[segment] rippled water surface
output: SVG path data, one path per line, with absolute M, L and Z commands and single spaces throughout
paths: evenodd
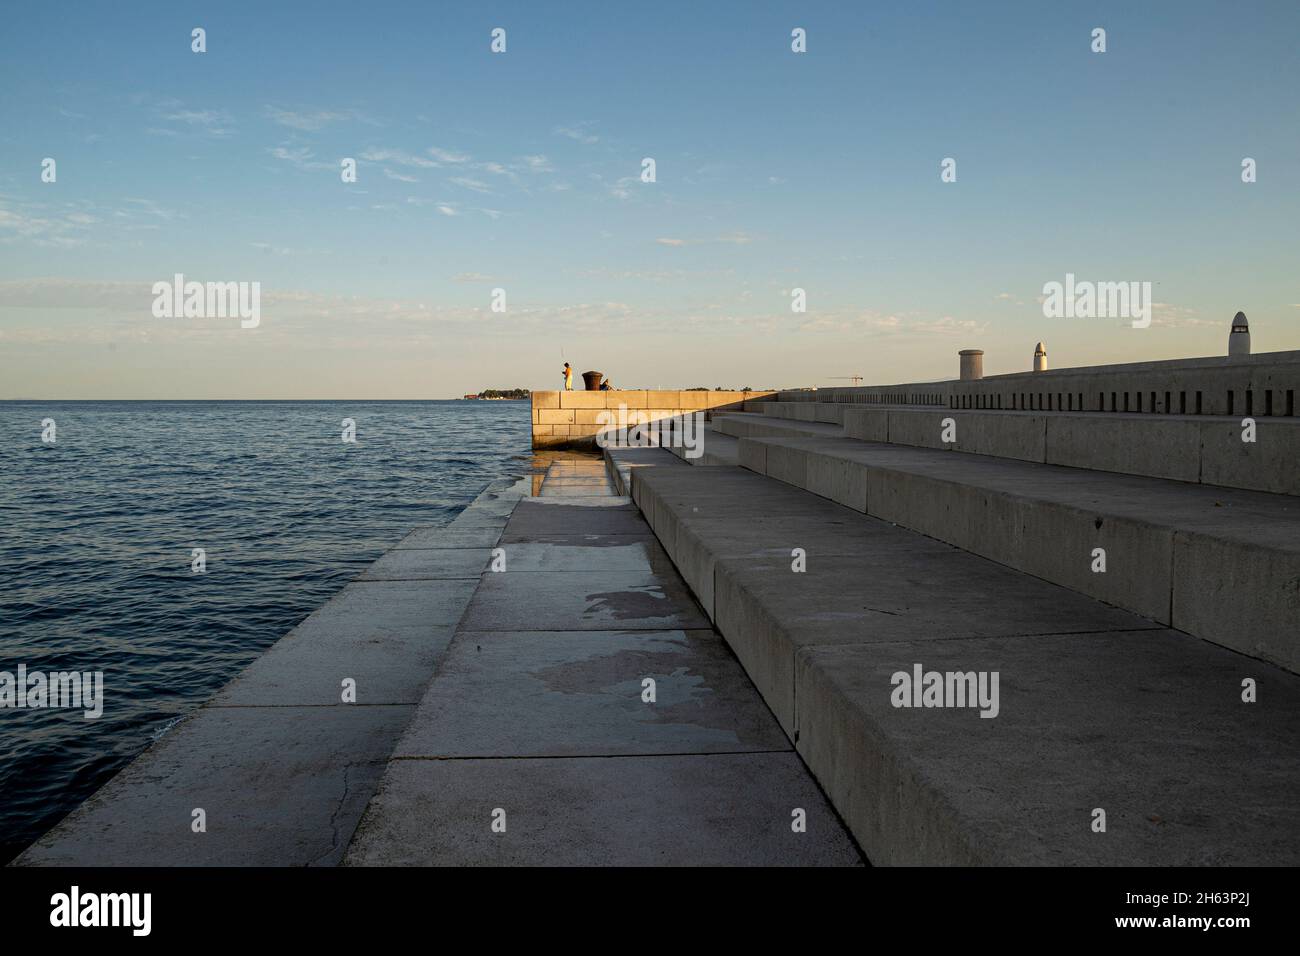
M 99 720 L 85 720 L 79 711 L 0 709 L 0 863 L 5 862 L 71 810 L 178 718 L 199 704 L 414 526 L 445 524 L 493 479 L 527 472 L 529 404 L 517 402 L 0 402 L 0 669 L 104 671 L 105 712 Z M 191 573 L 192 548 L 206 549 L 206 574 Z M 340 440 L 345 417 L 356 421 L 356 444 Z M 41 421 L 56 421 L 56 442 L 43 444 Z

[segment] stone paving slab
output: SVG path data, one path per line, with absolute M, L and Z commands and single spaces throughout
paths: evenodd
M 439 670 L 438 676 L 394 752 L 394 757 L 576 756 L 790 750 L 790 744 L 722 639 L 712 630 L 646 632 L 569 630 L 556 632 L 460 631 Z M 643 701 L 646 678 L 654 680 L 654 702 Z
M 19 857 L 14 865 L 73 866 L 300 866 L 337 864 L 380 776 L 394 740 L 412 715 L 414 706 L 359 706 L 335 707 L 203 708 L 173 729 Z M 205 810 L 207 833 L 191 832 L 194 808 Z
M 399 581 L 462 578 L 477 578 L 487 567 L 491 550 L 487 548 L 465 549 L 448 549 L 392 549 L 384 554 L 358 576 L 357 581 Z
M 582 532 L 608 534 L 644 534 L 647 529 L 638 509 L 631 503 L 587 509 L 580 505 L 555 500 L 548 502 L 544 499 L 523 499 L 517 506 L 504 532 L 508 537 L 522 534 Z
M 538 535 L 525 540 L 503 542 L 500 546 L 505 556 L 507 573 L 545 571 L 556 572 L 611 571 L 672 571 L 671 562 L 654 536 L 648 533 L 644 536 L 628 535 Z
M 467 630 L 650 630 L 705 628 L 710 626 L 680 579 L 663 577 L 652 572 L 630 571 L 608 571 L 579 574 L 560 572 L 490 573 L 483 576 L 460 625 Z
M 355 583 L 348 586 L 259 657 L 211 699 L 223 706 L 344 705 L 341 700 L 343 678 L 356 680 L 357 702 L 368 704 L 414 703 L 418 701 L 439 654 L 445 647 L 475 587 L 476 579 L 440 581 Z
M 560 486 L 547 482 L 543 487 L 539 495 L 540 498 L 578 498 L 605 497 L 611 494 L 610 486 L 606 484 L 599 485 L 593 484 L 571 485 Z
M 440 526 L 416 528 L 397 543 L 394 548 L 399 550 L 412 549 L 444 549 L 493 548 L 500 538 L 502 532 L 500 526 L 489 526 L 451 530 Z
M 790 752 L 719 755 L 465 760 L 394 760 L 345 857 L 345 865 L 646 866 L 861 866 L 861 856 L 797 756 Z M 807 832 L 792 831 L 792 812 L 800 808 L 806 813 Z M 492 832 L 493 810 L 505 810 L 506 833 Z

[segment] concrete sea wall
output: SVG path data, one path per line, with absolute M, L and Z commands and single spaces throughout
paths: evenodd
M 754 410 L 752 403 L 774 396 L 772 391 L 636 390 L 576 391 L 540 391 L 532 393 L 532 448 L 593 448 L 596 443 L 596 437 L 612 420 L 617 424 L 620 407 L 625 408 L 632 424 L 663 420 L 690 413 L 703 412 L 708 416 L 717 411 L 733 411 Z

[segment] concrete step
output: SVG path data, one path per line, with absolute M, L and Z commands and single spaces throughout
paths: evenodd
M 873 863 L 1043 865 L 1297 864 L 1300 860 L 1300 812 L 1294 799 L 1300 779 L 1294 731 L 1300 718 L 1300 678 L 1071 591 L 741 468 L 638 468 L 632 475 L 632 497 Z M 897 674 L 911 675 L 918 665 L 925 671 L 999 675 L 996 717 L 970 707 L 894 707 Z M 1243 702 L 1245 680 L 1256 682 L 1258 703 Z M 1096 833 L 1097 810 L 1104 811 L 1105 831 Z
M 1295 671 L 1300 668 L 1300 502 L 1291 497 L 1011 460 L 841 438 L 742 438 L 739 458 L 745 467 L 1020 570 L 1136 612 L 1158 622 Z M 745 417 L 726 420 L 752 432 L 815 426 Z M 1097 549 L 1104 551 L 1105 572 L 1097 572 Z
M 703 426 L 698 456 L 690 457 L 690 452 L 684 444 L 671 444 L 665 447 L 674 455 L 689 464 L 708 466 L 727 465 L 734 466 L 738 464 L 738 439 L 732 436 L 719 431 L 710 423 Z
M 944 407 L 876 407 L 814 402 L 754 402 L 764 417 L 784 421 L 840 424 L 849 438 L 892 443 L 1267 492 L 1300 495 L 1300 417 L 1254 417 L 1253 435 L 1243 427 L 1243 417 L 1201 415 L 951 409 Z

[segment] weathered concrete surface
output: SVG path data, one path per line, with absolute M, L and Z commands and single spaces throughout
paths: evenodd
M 638 632 L 461 631 L 439 671 L 437 692 L 430 694 L 393 753 L 397 757 L 597 756 L 790 750 L 789 743 L 730 651 L 713 630 Z M 643 701 L 645 679 L 655 680 L 655 703 Z
M 1036 460 L 1073 467 L 1170 479 L 1194 483 L 1201 480 L 1201 423 L 1195 416 L 1099 415 L 1044 415 L 1046 440 L 1043 458 Z
M 729 465 L 733 466 L 737 464 L 738 440 L 732 436 L 719 432 L 710 424 L 704 424 L 698 449 L 700 453 L 694 457 L 688 457 L 688 450 L 682 443 L 664 446 L 667 451 L 681 459 L 687 464 L 708 466 Z
M 344 861 L 349 865 L 472 866 L 855 866 L 862 860 L 799 758 L 793 753 L 741 754 L 455 761 L 399 760 L 391 763 L 382 786 L 370 806 Z M 807 833 L 792 832 L 792 811 L 806 811 Z M 492 812 L 505 810 L 506 833 L 492 832 Z
M 476 587 L 476 580 L 455 579 L 439 581 L 353 583 L 269 649 L 213 697 L 212 704 L 227 706 L 340 705 L 344 678 L 355 680 L 357 704 L 415 703 Z
M 798 487 L 833 495 L 837 501 L 1052 582 L 1060 584 L 1236 650 L 1297 670 L 1300 660 L 1300 502 L 1293 497 L 971 455 L 955 456 L 936 450 L 842 439 L 808 438 L 741 439 L 741 458 L 747 467 Z M 1229 589 L 1219 560 L 1227 555 L 1236 562 Z M 1106 572 L 1093 571 L 1096 549 L 1105 550 Z M 843 475 L 856 472 L 856 487 Z M 865 501 L 856 497 L 865 481 Z
M 12 865 L 75 866 L 294 866 L 337 864 L 397 738 L 415 709 L 412 705 L 332 707 L 204 707 L 167 734 L 25 852 Z M 192 811 L 200 807 L 206 812 L 207 833 L 194 833 Z
M 486 568 L 491 551 L 487 548 L 456 549 L 445 548 L 441 549 L 391 549 L 358 576 L 357 581 L 402 581 L 459 578 L 476 579 Z
M 709 626 L 680 580 L 665 579 L 652 572 L 628 571 L 587 572 L 576 577 L 566 572 L 538 572 L 511 577 L 507 574 L 486 574 L 466 611 L 463 626 L 474 630 L 565 629 L 602 630 L 699 628 Z
M 507 570 L 485 574 L 444 662 L 430 685 L 348 852 L 350 864 L 858 864 L 861 856 L 793 753 L 791 745 L 734 656 L 705 620 L 634 506 L 599 507 L 596 499 L 541 499 L 520 502 L 502 540 Z M 808 832 L 796 834 L 791 826 L 796 810 L 807 812 Z M 681 463 L 662 449 L 639 449 L 675 466 Z M 506 832 L 491 829 L 495 810 L 505 813 Z M 609 514 L 618 515 L 622 533 L 608 534 Z M 639 465 L 656 459 L 636 454 Z M 620 561 L 637 567 L 615 571 Z
M 1294 866 L 1300 862 L 1300 808 L 1295 799 L 1300 770 L 1294 730 L 1300 725 L 1300 683 L 1294 676 L 1173 631 L 1148 631 L 809 648 L 798 660 L 798 747 L 876 863 L 895 864 Z M 938 672 L 999 672 L 999 716 L 986 720 L 974 709 L 892 707 L 891 676 L 919 664 Z M 1260 681 L 1260 704 L 1243 704 L 1241 682 L 1247 676 Z M 1091 830 L 1095 807 L 1106 812 L 1106 833 Z
M 671 522 L 679 550 L 688 539 L 712 561 L 718 626 L 873 861 L 896 863 L 1134 864 L 1295 863 L 1300 857 L 1300 819 L 1290 795 L 1300 783 L 1300 756 L 1294 746 L 1300 678 L 909 532 L 862 516 L 784 485 L 784 494 L 825 511 L 820 523 L 806 512 L 773 529 L 740 516 L 694 518 L 690 494 L 742 498 L 754 490 L 754 477 L 732 469 L 644 469 L 634 474 L 634 497 L 657 522 Z M 894 709 L 892 675 L 918 663 L 927 670 L 1000 671 L 999 717 L 984 720 L 972 709 Z M 811 540 L 803 573 L 793 572 L 786 549 L 805 522 Z M 1245 677 L 1274 690 L 1276 707 L 1241 702 Z M 1091 833 L 1091 810 L 1099 806 L 1111 814 L 1108 834 Z M 840 515 L 851 530 L 838 530 L 830 516 Z
M 1223 418 L 1203 421 L 1200 427 L 1200 479 L 1202 483 L 1300 496 L 1300 419 L 1293 418 L 1280 420 L 1263 418 L 1255 419 L 1255 442 L 1244 442 L 1242 420 L 1237 418 Z
M 652 447 L 648 448 L 605 448 L 604 453 L 605 461 L 616 493 L 620 495 L 631 495 L 631 483 L 630 476 L 633 468 L 647 466 L 680 466 L 685 464 L 684 460 L 679 460 L 667 449 Z
M 625 503 L 588 509 L 581 504 L 562 500 L 537 498 L 521 500 L 502 536 L 504 541 L 517 540 L 522 536 L 551 533 L 556 534 L 572 533 L 581 529 L 582 533 L 615 534 L 645 534 L 645 525 L 633 503 Z
M 448 530 L 441 527 L 424 527 L 416 528 L 394 546 L 395 550 L 414 549 L 458 549 L 493 548 L 500 538 L 500 528 L 494 525 L 468 528 L 461 530 Z
M 539 534 L 505 542 L 502 546 L 507 569 L 512 571 L 580 572 L 587 571 L 621 571 L 664 572 L 670 570 L 671 563 L 648 528 L 646 535 L 629 535 Z

